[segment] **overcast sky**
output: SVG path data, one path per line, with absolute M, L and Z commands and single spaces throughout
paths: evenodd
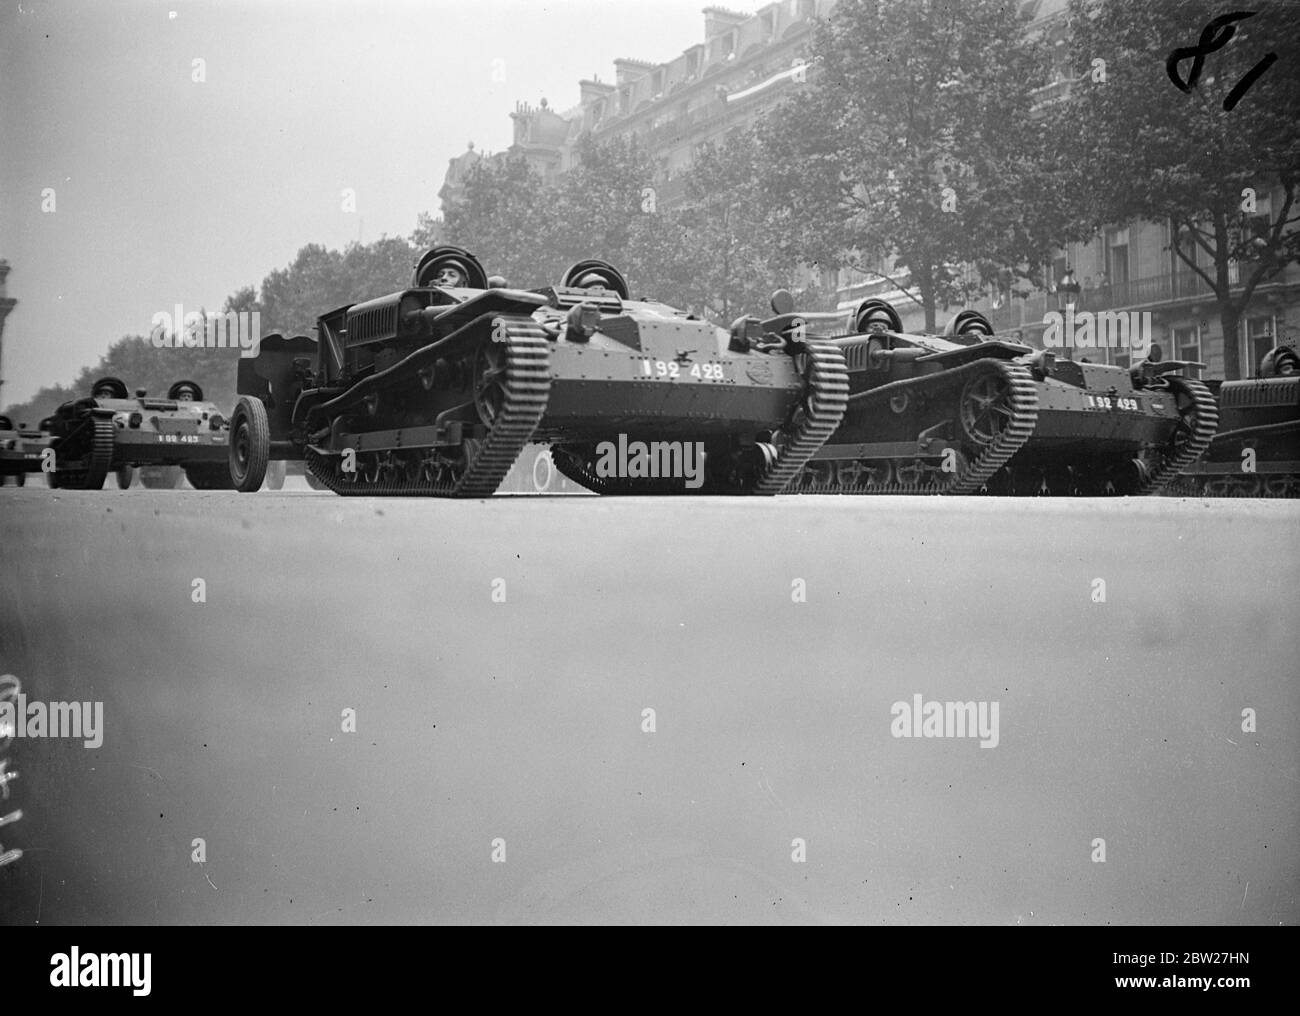
M 69 382 L 123 334 L 148 334 L 153 313 L 174 306 L 218 308 L 229 293 L 288 263 L 301 246 L 312 241 L 332 247 L 411 232 L 421 211 L 439 212 L 437 195 L 448 161 L 472 139 L 481 150 L 508 148 L 514 103 L 545 98 L 560 111 L 577 104 L 579 79 L 596 75 L 612 83 L 617 56 L 666 61 L 703 38 L 703 0 L 252 0 L 145 2 L 141 0 L 0 0 L 0 257 L 11 261 L 7 294 L 20 302 L 4 324 L 3 403 L 23 402 L 43 385 Z M 768 0 L 728 0 L 729 8 L 756 12 Z M 357 212 L 341 211 L 343 188 L 356 191 Z M 41 211 L 45 189 L 53 188 L 54 212 Z M 194 81 L 196 60 L 202 60 L 203 82 Z

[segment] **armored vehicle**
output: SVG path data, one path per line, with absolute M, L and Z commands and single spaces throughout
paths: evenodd
M 261 486 L 266 463 L 250 452 L 262 446 L 266 428 L 264 407 L 254 400 L 240 400 L 229 419 L 213 403 L 204 401 L 201 388 L 194 381 L 182 380 L 172 385 L 165 398 L 150 398 L 142 388 L 131 397 L 124 382 L 110 377 L 96 382 L 89 397 L 66 403 L 41 425 L 50 431 L 56 461 L 50 484 L 61 488 L 101 489 L 108 473 L 115 473 L 119 486 L 129 487 L 133 467 L 180 466 L 194 488 L 256 490 Z
M 1187 468 L 1169 493 L 1209 496 L 1300 497 L 1300 357 L 1292 346 L 1276 347 L 1262 358 L 1257 378 L 1227 382 L 1208 382 L 1218 395 L 1219 429 L 1203 459 Z
M 602 493 L 777 493 L 838 425 L 848 394 L 843 358 L 833 346 L 767 337 L 742 327 L 731 332 L 652 300 L 632 300 L 621 272 L 601 260 L 581 261 L 566 271 L 558 285 L 530 291 L 507 288 L 502 278 L 489 279 L 476 257 L 461 248 L 442 246 L 421 256 L 407 289 L 328 312 L 318 319 L 318 341 L 267 336 L 254 359 L 240 361 L 240 395 L 265 405 L 271 433 L 261 454 L 273 459 L 299 457 L 325 486 L 342 495 L 484 497 L 496 491 L 528 442 L 549 445 L 556 469 L 579 484 Z
M 849 369 L 851 396 L 843 424 L 804 469 L 791 490 L 818 493 L 989 493 L 1079 495 L 1146 494 L 1160 490 L 1204 451 L 1215 428 L 1216 412 L 1212 395 L 1201 382 L 1186 376 L 1200 366 L 1181 363 L 1144 364 L 1134 370 L 1057 358 L 1053 352 L 999 339 L 984 316 L 966 310 L 955 316 L 943 336 L 906 334 L 894 308 L 879 300 L 866 300 L 853 313 L 852 334 L 830 340 L 845 354 Z M 763 325 L 782 332 L 807 322 L 788 312 Z
M 22 424 L 15 424 L 9 416 L 0 415 L 0 485 L 12 476 L 15 486 L 25 485 L 28 472 L 40 472 L 42 468 L 42 453 L 49 443 L 49 435 L 39 430 L 33 430 Z

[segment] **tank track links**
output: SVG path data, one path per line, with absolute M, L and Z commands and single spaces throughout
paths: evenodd
M 1300 499 L 1300 474 L 1282 473 L 1257 473 L 1241 475 L 1236 474 L 1207 476 L 1182 474 L 1159 492 L 1165 496 L 1211 498 Z
M 788 488 L 806 464 L 840 425 L 848 406 L 849 384 L 847 365 L 842 353 L 837 347 L 820 343 L 808 343 L 804 371 L 808 384 L 804 400 L 793 416 L 793 427 L 782 435 L 785 439 L 778 447 L 777 456 L 755 484 L 753 492 L 759 495 L 774 495 Z
M 1010 419 L 997 438 L 960 473 L 951 483 L 943 485 L 929 482 L 907 484 L 896 480 L 871 488 L 845 487 L 838 482 L 798 485 L 799 493 L 825 493 L 859 495 L 954 495 L 978 493 L 993 475 L 1029 440 L 1037 423 L 1038 405 L 1037 388 L 1027 367 L 999 360 L 982 360 L 944 373 L 944 378 L 959 387 L 970 375 L 991 368 L 1007 381 L 1010 400 Z M 893 384 L 857 397 L 858 402 L 886 401 L 900 391 Z M 923 384 L 935 380 L 933 376 L 919 378 L 907 384 Z M 824 460 L 830 464 L 838 460 Z
M 533 435 L 546 409 L 550 387 L 549 348 L 545 332 L 531 321 L 514 321 L 507 324 L 506 346 L 507 368 L 506 397 L 485 439 L 465 446 L 473 450 L 471 459 L 461 473 L 453 479 L 431 478 L 424 474 L 416 478 L 365 480 L 358 474 L 355 479 L 343 478 L 338 468 L 342 460 L 338 453 L 324 453 L 312 446 L 307 447 L 306 463 L 312 474 L 327 488 L 342 496 L 410 496 L 476 498 L 492 496 Z
M 1183 469 L 1195 463 L 1208 448 L 1216 433 L 1218 422 L 1218 410 L 1216 401 L 1207 386 L 1197 380 L 1183 379 L 1170 379 L 1170 387 L 1176 393 L 1180 388 L 1193 399 L 1194 408 L 1189 435 L 1175 454 L 1161 453 L 1161 459 L 1148 478 L 1135 493 L 1141 495 L 1157 493 L 1176 480 Z
M 89 421 L 91 426 L 90 447 L 80 466 L 69 469 L 58 468 L 60 458 L 56 449 L 56 470 L 57 486 L 64 489 L 101 489 L 111 466 L 114 442 L 114 427 L 111 420 L 99 417 L 91 417 Z
M 552 447 L 552 459 L 560 473 L 569 479 L 602 496 L 628 496 L 682 493 L 680 483 L 676 480 L 666 480 L 655 478 L 642 479 L 622 477 L 600 477 L 595 474 L 589 462 L 585 462 L 571 453 Z M 699 490 L 691 493 L 707 493 L 707 483 Z

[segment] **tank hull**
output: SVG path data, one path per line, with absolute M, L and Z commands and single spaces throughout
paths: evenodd
M 342 495 L 486 497 L 500 488 L 529 445 L 549 447 L 552 465 L 568 480 L 599 493 L 777 493 L 838 424 L 848 393 L 840 353 L 803 344 L 759 349 L 702 320 L 658 303 L 629 300 L 618 272 L 600 262 L 581 263 L 604 270 L 611 285 L 580 288 L 567 284 L 533 291 L 419 286 L 330 312 L 320 317 L 314 359 L 305 354 L 307 339 L 264 338 L 257 359 L 240 364 L 239 392 L 263 400 L 271 427 L 269 457 L 301 457 L 322 485 Z M 645 458 L 664 452 L 653 460 L 675 466 L 667 476 Z
M 995 339 L 971 342 L 886 332 L 829 339 L 844 351 L 849 368 L 850 404 L 842 425 L 813 458 L 791 489 L 805 493 L 893 494 L 1004 494 L 1086 496 L 1157 493 L 1205 450 L 1214 431 L 1216 411 L 1212 395 L 1200 381 L 1182 376 L 1183 365 L 1161 365 L 1160 371 L 1131 371 L 1118 367 L 1063 360 Z
M 1226 497 L 1300 497 L 1300 376 L 1293 375 L 1221 383 L 1217 388 L 1220 418 L 1219 429 L 1203 459 L 1184 471 L 1172 492 L 1187 495 Z

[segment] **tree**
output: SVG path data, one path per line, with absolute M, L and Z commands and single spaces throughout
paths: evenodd
M 343 305 L 390 293 L 407 285 L 418 250 L 407 239 L 384 237 L 370 244 L 351 243 L 342 251 L 328 249 L 318 244 L 308 244 L 301 249 L 288 267 L 270 272 L 262 282 L 260 304 L 263 333 L 278 331 L 288 335 L 313 334 L 316 320 L 321 314 Z M 228 299 L 246 301 L 248 286 Z
M 763 157 L 760 140 L 752 130 L 735 132 L 722 143 L 705 147 L 685 176 L 685 205 L 667 217 L 667 232 L 674 249 L 663 252 L 660 270 L 670 277 L 672 289 L 681 305 L 699 309 L 725 324 L 746 313 L 764 313 L 769 295 L 777 288 L 795 289 L 801 310 L 821 310 L 826 300 L 812 285 L 799 285 L 806 272 L 801 269 L 794 247 L 786 241 L 791 227 L 786 213 L 771 204 L 756 168 Z
M 1193 55 L 1203 28 L 1224 13 L 1222 5 L 1205 0 L 1171 0 L 1155 4 L 1071 0 L 1072 51 L 1082 75 L 1099 59 L 1104 60 L 1104 77 L 1084 76 L 1060 110 L 1058 128 L 1063 157 L 1074 167 L 1082 223 L 1123 223 L 1141 219 L 1170 224 L 1172 254 L 1214 292 L 1224 337 L 1224 371 L 1228 380 L 1241 377 L 1238 346 L 1239 324 L 1257 287 L 1300 258 L 1300 234 L 1294 230 L 1300 167 L 1300 136 L 1295 115 L 1300 106 L 1300 34 L 1294 5 L 1264 0 L 1248 5 L 1255 13 L 1221 25 L 1207 37 L 1202 67 L 1194 68 Z M 1281 57 L 1231 102 L 1232 93 L 1271 52 Z M 1173 82 L 1165 64 L 1176 49 L 1190 49 L 1174 66 L 1182 85 Z
M 503 276 L 513 286 L 531 288 L 551 279 L 545 272 L 556 272 L 555 257 L 550 249 L 550 209 L 543 180 L 521 155 L 513 154 L 503 158 L 481 160 L 465 177 L 462 193 L 445 208 L 441 232 L 445 242 L 463 247 L 480 259 L 488 273 Z M 418 247 L 427 248 L 438 242 L 431 219 L 423 218 L 413 238 Z
M 765 190 L 788 226 L 786 244 L 808 262 L 850 267 L 880 278 L 906 268 L 911 297 L 925 309 L 926 328 L 934 329 L 937 304 L 966 303 L 977 283 L 966 283 L 963 264 L 1008 265 L 1037 258 L 1046 236 L 1056 231 L 1048 207 L 1026 216 L 1025 195 L 1037 169 L 1043 129 L 1030 114 L 1031 90 L 1046 80 L 1047 59 L 1041 45 L 1027 40 L 1019 6 L 995 0 L 842 0 L 813 38 L 816 84 L 769 116 L 760 129 Z

